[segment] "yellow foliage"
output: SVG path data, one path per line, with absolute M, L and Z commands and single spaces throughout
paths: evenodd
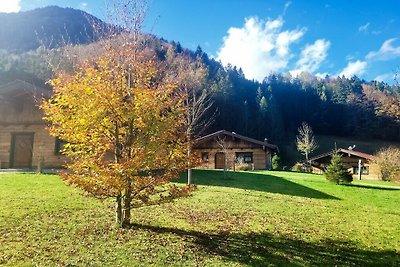
M 193 187 L 178 187 L 170 186 L 169 182 L 185 169 L 188 162 L 183 124 L 185 94 L 179 90 L 174 83 L 168 80 L 164 74 L 165 70 L 160 63 L 139 52 L 133 52 L 135 48 L 128 45 L 120 49 L 113 50 L 86 61 L 74 73 L 60 72 L 50 83 L 55 91 L 53 97 L 43 102 L 41 106 L 45 114 L 45 119 L 50 123 L 49 130 L 51 134 L 69 142 L 63 152 L 72 160 L 68 167 L 71 171 L 63 175 L 63 179 L 68 183 L 78 187 L 97 197 L 116 197 L 129 198 L 129 203 L 133 206 L 154 204 L 189 194 Z

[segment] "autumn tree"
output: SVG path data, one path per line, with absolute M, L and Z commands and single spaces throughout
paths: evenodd
M 71 160 L 67 167 L 70 171 L 62 174 L 62 178 L 69 184 L 77 187 L 98 198 L 116 198 L 116 223 L 121 227 L 129 226 L 131 218 L 131 208 L 157 204 L 190 194 L 193 187 L 172 185 L 170 181 L 178 176 L 187 166 L 186 140 L 184 125 L 185 112 L 184 101 L 186 97 L 185 92 L 179 89 L 176 83 L 168 78 L 168 68 L 154 56 L 153 52 L 141 45 L 138 31 L 128 31 L 111 34 L 99 41 L 102 49 L 81 61 L 75 60 L 67 71 L 61 68 L 57 69 L 55 77 L 50 82 L 54 90 L 54 96 L 43 102 L 42 107 L 49 125 L 50 133 L 68 142 L 63 151 Z
M 196 166 L 197 162 L 192 154 L 192 147 L 194 139 L 200 136 L 211 124 L 213 122 L 215 113 L 210 110 L 213 105 L 212 93 L 209 88 L 208 73 L 208 69 L 201 61 L 202 52 L 200 48 L 198 48 L 198 56 L 194 60 L 186 54 L 182 53 L 176 53 L 175 48 L 171 45 L 167 51 L 167 61 L 170 67 L 173 71 L 174 77 L 179 87 L 185 94 L 186 98 L 184 101 L 185 110 L 184 125 L 186 133 L 187 149 L 188 158 L 191 160 L 188 165 L 187 176 L 187 183 L 192 184 L 192 167 Z
M 311 127 L 305 122 L 303 122 L 301 126 L 298 129 L 298 134 L 296 137 L 296 142 L 297 150 L 303 154 L 304 154 L 306 158 L 306 162 L 308 163 L 309 159 L 309 154 L 317 148 L 318 146 L 316 141 Z
M 363 85 L 362 87 L 363 93 L 367 99 L 369 101 L 373 103 L 375 107 L 375 112 L 377 116 L 387 116 L 391 117 L 400 123 L 400 97 L 392 94 L 388 92 L 378 90 L 372 86 L 368 85 Z
M 377 159 L 376 157 L 375 163 L 379 166 L 381 177 L 382 180 L 392 180 L 399 181 L 400 179 L 400 148 L 390 147 L 378 151 L 377 155 Z

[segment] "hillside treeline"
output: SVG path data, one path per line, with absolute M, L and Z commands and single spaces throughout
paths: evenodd
M 183 58 L 190 60 L 192 68 L 206 69 L 202 82 L 195 83 L 195 88 L 199 93 L 206 92 L 212 100 L 212 106 L 205 114 L 202 120 L 212 120 L 211 124 L 202 134 L 222 129 L 232 131 L 261 140 L 267 138 L 270 142 L 279 144 L 289 136 L 293 136 L 302 122 L 306 121 L 313 129 L 316 134 L 332 135 L 362 139 L 367 139 L 371 138 L 392 141 L 400 141 L 400 90 L 398 85 L 391 85 L 381 82 L 373 81 L 367 82 L 355 76 L 350 78 L 342 77 L 331 77 L 327 76 L 323 79 L 304 73 L 296 77 L 286 74 L 268 74 L 262 82 L 246 79 L 241 69 L 233 66 L 224 67 L 221 63 L 211 58 L 198 47 L 196 51 L 185 49 L 178 43 L 161 40 L 153 36 L 147 36 L 144 41 L 147 50 L 153 51 L 154 55 L 171 65 Z M 51 78 L 51 72 L 45 58 L 49 52 L 40 47 L 35 51 L 26 52 L 21 54 L 11 54 L 6 51 L 0 51 L 0 85 L 18 78 L 37 84 Z
M 170 43 L 174 50 L 174 55 L 185 54 L 207 66 L 209 83 L 203 89 L 209 91 L 214 102 L 214 109 L 210 113 L 216 112 L 216 116 L 212 125 L 208 130 L 210 132 L 221 129 L 225 129 L 262 140 L 266 138 L 271 142 L 279 143 L 287 137 L 297 133 L 297 129 L 303 121 L 307 122 L 317 134 L 332 135 L 362 139 L 375 138 L 385 140 L 400 141 L 400 90 L 398 85 L 389 85 L 383 82 L 372 81 L 368 82 L 355 76 L 350 78 L 342 77 L 331 77 L 327 76 L 323 79 L 304 73 L 296 77 L 286 74 L 268 74 L 262 82 L 246 79 L 241 69 L 231 66 L 223 67 L 220 62 L 210 58 L 199 47 L 193 52 L 182 48 L 179 43 Z M 159 53 L 162 57 L 170 55 L 166 49 L 161 49 Z

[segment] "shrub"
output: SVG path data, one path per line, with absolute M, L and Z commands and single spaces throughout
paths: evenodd
M 376 161 L 374 162 L 379 166 L 381 178 L 382 180 L 391 181 L 400 181 L 400 150 L 399 148 L 389 147 L 378 152 Z
M 310 164 L 309 163 L 305 163 L 297 162 L 296 164 L 292 166 L 291 171 L 299 172 L 310 173 L 312 172 L 312 168 Z
M 272 170 L 277 170 L 281 169 L 281 161 L 279 156 L 275 154 L 272 158 Z
M 252 166 L 249 164 L 244 162 L 244 160 L 240 158 L 240 160 L 239 158 L 235 164 L 235 170 L 244 171 L 248 171 L 252 170 Z
M 291 170 L 297 172 L 303 172 L 303 166 L 302 168 L 303 164 L 301 163 L 296 163 L 296 164 L 292 166 Z
M 352 175 L 349 173 L 343 164 L 341 160 L 341 156 L 340 155 L 336 153 L 332 155 L 332 159 L 331 160 L 330 165 L 328 165 L 324 173 L 325 176 L 327 180 L 333 182 L 337 184 L 340 184 L 351 183 L 353 179 Z

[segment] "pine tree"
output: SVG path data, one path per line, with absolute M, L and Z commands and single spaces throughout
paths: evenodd
M 333 182 L 337 184 L 344 184 L 351 183 L 353 179 L 352 176 L 347 170 L 343 164 L 341 160 L 341 156 L 339 154 L 335 153 L 334 153 L 331 160 L 330 165 L 328 165 L 326 169 L 324 174 L 327 180 Z

